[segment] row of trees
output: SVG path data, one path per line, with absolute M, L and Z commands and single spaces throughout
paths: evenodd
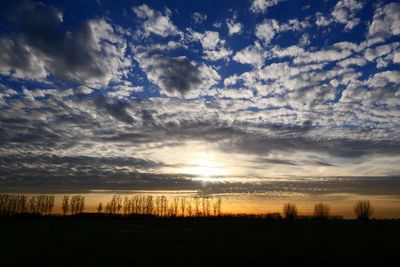
M 374 210 L 370 202 L 368 201 L 358 201 L 353 208 L 353 209 L 357 219 L 362 220 L 369 220 L 371 217 Z M 330 208 L 327 204 L 321 203 L 317 203 L 314 207 L 314 217 L 321 220 L 328 219 L 330 215 Z M 285 218 L 291 220 L 295 219 L 298 215 L 296 204 L 288 203 L 283 206 L 283 211 Z
M 103 207 L 103 203 L 99 203 L 97 210 L 98 213 L 104 213 L 112 215 L 120 214 L 129 215 L 152 215 L 160 217 L 177 217 L 198 216 L 196 217 L 205 216 L 205 217 L 212 216 L 220 216 L 222 213 L 222 198 L 198 197 L 175 197 L 171 199 L 168 199 L 164 196 L 156 196 L 158 197 L 140 195 L 136 195 L 129 197 L 127 196 L 123 197 L 120 195 L 114 195 L 111 200 L 112 201 L 106 203 L 105 207 Z
M 75 195 L 70 198 L 69 196 L 65 196 L 63 197 L 62 206 L 63 215 L 65 216 L 69 211 L 71 215 L 73 215 L 78 214 L 83 212 L 85 207 L 85 197 L 81 195 Z
M 128 215 L 151 215 L 161 217 L 199 217 L 220 216 L 222 213 L 222 198 L 198 197 L 176 197 L 168 199 L 166 196 L 159 196 L 155 197 L 151 196 L 139 195 L 128 196 L 114 195 L 111 200 L 104 205 L 100 202 L 97 208 L 97 212 L 110 215 L 115 215 L 119 214 Z M 0 215 L 14 215 L 20 213 L 25 213 L 43 215 L 48 215 L 52 214 L 55 202 L 55 197 L 50 195 L 37 195 L 33 196 L 0 194 Z M 71 214 L 72 215 L 78 214 L 83 212 L 85 207 L 85 197 L 81 195 L 76 195 L 72 196 L 64 196 L 62 202 L 62 209 L 63 215 Z M 374 209 L 369 201 L 358 201 L 354 207 L 354 213 L 359 220 L 368 220 L 372 215 Z M 330 207 L 324 203 L 317 203 L 314 207 L 314 217 L 323 220 L 330 218 Z M 283 206 L 283 214 L 286 219 L 293 220 L 298 217 L 298 210 L 295 204 L 288 203 Z
M 0 215 L 14 215 L 20 213 L 25 213 L 43 215 L 50 215 L 53 210 L 55 202 L 55 196 L 45 195 L 30 196 L 20 195 L 14 195 L 2 194 L 0 197 Z

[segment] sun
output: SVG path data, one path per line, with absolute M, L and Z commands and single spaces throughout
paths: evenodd
M 219 176 L 223 176 L 229 174 L 223 163 L 217 160 L 214 154 L 209 153 L 205 152 L 203 153 L 196 153 L 192 160 L 190 160 L 186 166 L 182 168 L 182 173 L 189 174 L 204 177 Z

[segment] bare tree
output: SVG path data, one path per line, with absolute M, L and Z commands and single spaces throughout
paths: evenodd
M 102 213 L 103 207 L 103 206 L 101 201 L 98 205 L 97 209 L 97 213 Z
M 200 216 L 200 200 L 198 196 L 197 195 L 194 199 L 195 211 L 195 216 Z
M 181 216 L 183 217 L 185 216 L 186 204 L 186 198 L 184 197 L 181 198 L 180 206 L 181 212 Z
M 329 217 L 330 209 L 328 205 L 323 203 L 316 203 L 314 207 L 314 215 L 316 218 L 325 220 L 326 219 Z
M 85 197 L 81 195 L 74 195 L 76 196 L 72 196 L 70 204 L 71 214 L 74 215 L 80 213 L 82 213 L 84 209 L 85 205 Z
M 221 214 L 222 199 L 220 198 L 218 198 L 213 204 L 213 208 L 214 216 L 220 216 Z
M 358 219 L 366 221 L 370 219 L 374 210 L 372 206 L 368 200 L 366 201 L 358 201 L 354 207 L 354 211 Z
M 65 195 L 63 198 L 62 205 L 62 209 L 64 217 L 68 212 L 69 206 L 69 196 Z
M 187 202 L 187 213 L 189 217 L 193 216 L 192 200 L 193 199 L 189 199 Z
M 30 197 L 28 200 L 28 212 L 34 214 L 38 213 L 37 211 L 36 198 L 34 197 Z
M 124 198 L 123 205 L 124 215 L 126 215 L 130 213 L 131 207 L 131 202 L 128 196 L 125 196 Z
M 295 204 L 288 203 L 286 204 L 285 204 L 283 209 L 284 213 L 286 219 L 290 220 L 294 220 L 297 216 L 297 206 L 296 208 Z

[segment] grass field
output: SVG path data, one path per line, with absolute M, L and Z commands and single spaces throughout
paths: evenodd
M 400 220 L 362 222 L 346 220 L 319 222 L 305 219 L 292 222 L 281 220 L 268 220 L 257 218 L 177 218 L 173 219 L 108 217 L 89 216 L 85 217 L 55 217 L 0 217 L 1 257 L 0 266 L 41 266 L 45 265 L 60 266 L 159 266 L 165 264 L 169 266 L 179 265 L 184 266 L 200 265 L 205 266 L 227 264 L 243 264 L 243 266 L 270 266 L 305 263 L 309 265 L 331 266 L 356 265 L 362 266 L 373 265 L 385 266 L 390 265 L 390 259 L 399 259 Z

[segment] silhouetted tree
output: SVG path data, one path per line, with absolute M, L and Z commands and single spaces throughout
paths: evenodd
M 200 201 L 199 197 L 195 196 L 197 197 L 194 197 L 195 212 L 195 216 L 200 216 Z
M 319 219 L 324 220 L 325 220 L 329 217 L 330 209 L 328 205 L 323 203 L 316 203 L 314 207 L 314 216 Z
M 124 214 L 126 215 L 130 213 L 131 211 L 131 202 L 129 197 L 127 196 L 125 196 L 124 199 L 123 206 Z
M 290 220 L 294 220 L 297 216 L 297 208 L 294 204 L 288 203 L 284 205 L 283 211 L 286 219 Z
M 366 201 L 358 201 L 354 207 L 354 211 L 356 215 L 356 216 L 359 220 L 363 220 L 365 221 L 369 220 L 372 215 L 373 211 L 373 208 L 369 201 L 368 200 Z
M 69 196 L 66 196 L 66 194 L 63 198 L 62 205 L 62 209 L 64 217 L 68 212 L 69 208 Z
M 82 213 L 84 209 L 85 205 L 85 197 L 81 195 L 74 195 L 76 196 L 72 196 L 70 204 L 71 214 L 74 215 L 80 213 Z
M 220 198 L 219 198 L 214 202 L 213 207 L 214 216 L 220 216 L 221 214 L 222 199 Z
M 183 197 L 179 200 L 181 201 L 180 204 L 181 216 L 183 217 L 185 216 L 186 204 L 186 199 L 187 198 Z
M 102 213 L 103 207 L 103 206 L 101 201 L 98 205 L 97 209 L 97 213 Z

